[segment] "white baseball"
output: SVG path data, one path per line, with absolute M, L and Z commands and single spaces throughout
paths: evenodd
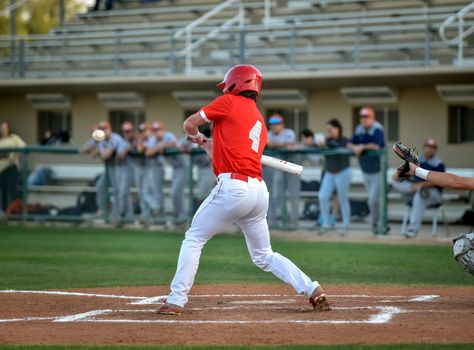
M 105 132 L 102 130 L 98 129 L 98 130 L 93 131 L 92 136 L 93 139 L 97 142 L 103 141 L 105 138 Z

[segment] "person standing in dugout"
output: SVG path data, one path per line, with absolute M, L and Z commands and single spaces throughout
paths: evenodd
M 122 184 L 128 188 L 127 194 L 129 207 L 128 212 L 129 216 L 133 218 L 135 211 L 135 206 L 131 195 L 130 188 L 133 184 L 138 191 L 138 202 L 140 210 L 140 213 L 146 211 L 146 205 L 143 198 L 140 194 L 140 190 L 143 182 L 144 166 L 144 156 L 137 154 L 138 149 L 139 137 L 135 131 L 135 127 L 132 122 L 126 121 L 121 124 L 122 135 L 124 139 L 128 144 L 128 146 L 124 152 L 118 157 L 123 159 L 124 165 L 126 166 L 127 178 Z
M 198 267 L 201 251 L 208 240 L 224 228 L 236 223 L 243 231 L 252 260 L 256 266 L 267 272 L 271 272 L 277 277 L 294 288 L 297 292 L 305 295 L 315 310 L 325 311 L 330 309 L 328 300 L 318 282 L 313 281 L 292 262 L 284 256 L 272 251 L 268 226 L 266 218 L 269 196 L 266 185 L 262 178 L 261 156 L 267 143 L 267 131 L 264 120 L 256 105 L 262 85 L 262 76 L 258 69 L 250 65 L 238 65 L 231 68 L 226 74 L 223 82 L 218 85 L 224 94 L 185 120 L 183 127 L 190 140 L 201 146 L 208 140 L 199 132 L 198 127 L 206 123 L 213 123 L 212 161 L 214 172 L 218 179 L 217 185 L 196 212 L 190 227 L 181 246 L 176 273 L 171 283 L 171 291 L 165 303 L 158 308 L 158 314 L 171 315 L 179 315 L 188 301 L 188 294 L 191 290 Z
M 155 178 L 162 176 L 162 167 L 158 165 L 158 160 L 154 153 L 150 150 L 155 147 L 157 142 L 150 123 L 145 122 L 139 125 L 140 134 L 137 149 L 138 152 L 144 154 L 144 166 L 143 181 L 140 190 L 140 196 L 144 203 L 144 207 L 141 212 L 141 217 L 144 224 L 146 224 L 151 221 L 159 215 L 161 208 L 159 204 L 159 194 L 158 183 Z
M 287 197 L 290 201 L 290 210 L 285 210 L 288 216 L 289 222 L 289 227 L 294 229 L 298 227 L 300 192 L 301 183 L 300 178 L 283 172 L 272 169 L 267 169 L 271 173 L 272 183 L 270 187 L 272 191 L 272 196 L 270 199 L 270 206 L 268 216 L 270 222 L 270 226 L 278 226 L 278 218 L 285 220 L 282 207 L 286 207 Z M 296 135 L 294 130 L 285 127 L 284 118 L 278 114 L 274 114 L 267 120 L 270 127 L 268 134 L 268 143 L 266 147 L 277 150 L 296 149 Z M 286 159 L 292 162 L 299 161 L 293 156 L 287 156 Z
M 118 157 L 127 147 L 128 145 L 124 139 L 118 134 L 112 131 L 111 124 L 107 121 L 103 121 L 99 123 L 98 129 L 104 131 L 106 138 L 98 143 L 98 151 L 108 170 L 108 180 L 113 190 L 112 219 L 118 223 L 121 219 L 125 217 L 127 207 L 126 196 L 120 191 L 123 190 L 123 186 L 120 186 L 126 174 L 121 162 Z M 105 188 L 105 192 L 109 189 Z
M 379 150 L 385 148 L 385 143 L 384 128 L 376 119 L 376 115 L 375 110 L 371 107 L 366 106 L 359 110 L 360 124 L 356 126 L 351 140 L 348 145 L 353 151 L 358 158 L 363 177 L 365 187 L 368 193 L 368 204 L 370 212 L 372 228 L 374 234 L 378 234 L 379 211 L 381 186 L 380 163 L 381 157 L 378 155 L 367 154 L 366 151 L 375 150 Z

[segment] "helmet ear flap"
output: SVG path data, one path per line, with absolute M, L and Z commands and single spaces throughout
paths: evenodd
M 236 85 L 235 83 L 233 84 L 228 88 L 227 87 L 227 91 L 232 92 L 233 88 L 234 89 Z

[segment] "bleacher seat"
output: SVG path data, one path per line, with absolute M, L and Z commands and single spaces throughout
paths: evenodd
M 263 1 L 245 0 L 241 2 L 245 8 L 245 57 L 249 63 L 264 64 L 267 71 L 372 68 L 451 65 L 456 63 L 456 48 L 447 45 L 439 38 L 438 30 L 443 20 L 466 5 L 466 0 L 435 0 L 427 2 L 416 0 L 307 0 L 271 1 L 270 18 L 266 16 Z M 184 71 L 184 57 L 178 54 L 185 46 L 184 38 L 172 39 L 175 33 L 222 2 L 217 0 L 176 0 L 152 2 L 144 5 L 139 1 L 119 1 L 116 9 L 109 11 L 85 12 L 47 34 L 25 42 L 22 62 L 14 66 L 25 68 L 24 76 L 33 78 L 71 76 L 150 75 L 164 75 Z M 230 62 L 238 62 L 239 56 L 239 26 L 231 26 L 193 51 L 193 67 L 196 73 L 220 72 L 226 69 Z M 196 37 L 202 37 L 236 14 L 236 7 L 223 10 L 192 30 Z M 10 77 L 11 57 L 0 57 L 0 77 Z M 0 49 L 9 50 L 9 39 L 0 39 Z M 473 46 L 466 45 L 465 56 L 472 56 L 474 52 Z M 465 18 L 466 25 L 474 25 L 473 18 Z

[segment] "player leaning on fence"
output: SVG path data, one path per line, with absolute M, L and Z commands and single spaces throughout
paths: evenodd
M 126 193 L 128 193 L 128 187 L 122 184 L 128 180 L 127 171 L 119 157 L 122 154 L 128 149 L 128 143 L 118 134 L 112 131 L 111 124 L 107 121 L 101 121 L 98 126 L 100 130 L 104 131 L 106 138 L 98 143 L 98 149 L 100 156 L 103 160 L 107 168 L 108 182 L 113 190 L 112 220 L 118 222 L 125 217 L 129 203 Z M 122 191 L 127 191 L 124 195 Z
M 223 82 L 218 85 L 225 93 L 184 121 L 184 129 L 191 141 L 201 145 L 206 142 L 206 138 L 198 131 L 198 126 L 213 121 L 213 138 L 212 161 L 215 174 L 218 178 L 218 184 L 197 211 L 181 246 L 176 273 L 171 284 L 171 291 L 166 302 L 158 309 L 159 314 L 179 315 L 188 300 L 187 296 L 193 284 L 198 267 L 202 248 L 211 237 L 235 222 L 243 231 L 253 263 L 265 271 L 270 272 L 283 281 L 293 286 L 296 291 L 306 295 L 316 310 L 329 310 L 328 302 L 318 282 L 313 281 L 300 270 L 294 263 L 271 249 L 269 232 L 266 218 L 269 194 L 262 176 L 261 156 L 267 141 L 267 132 L 264 121 L 256 105 L 256 101 L 260 93 L 262 77 L 258 69 L 250 65 L 238 65 L 228 71 Z
M 379 208 L 381 184 L 380 167 L 380 156 L 376 155 L 369 155 L 364 152 L 368 150 L 378 150 L 385 147 L 384 130 L 382 125 L 376 121 L 375 110 L 370 107 L 364 107 L 359 110 L 360 123 L 356 128 L 353 135 L 350 146 L 359 158 L 359 162 L 362 172 L 365 186 L 368 193 L 368 204 L 370 212 L 373 232 L 377 233 L 377 227 L 379 215 Z

